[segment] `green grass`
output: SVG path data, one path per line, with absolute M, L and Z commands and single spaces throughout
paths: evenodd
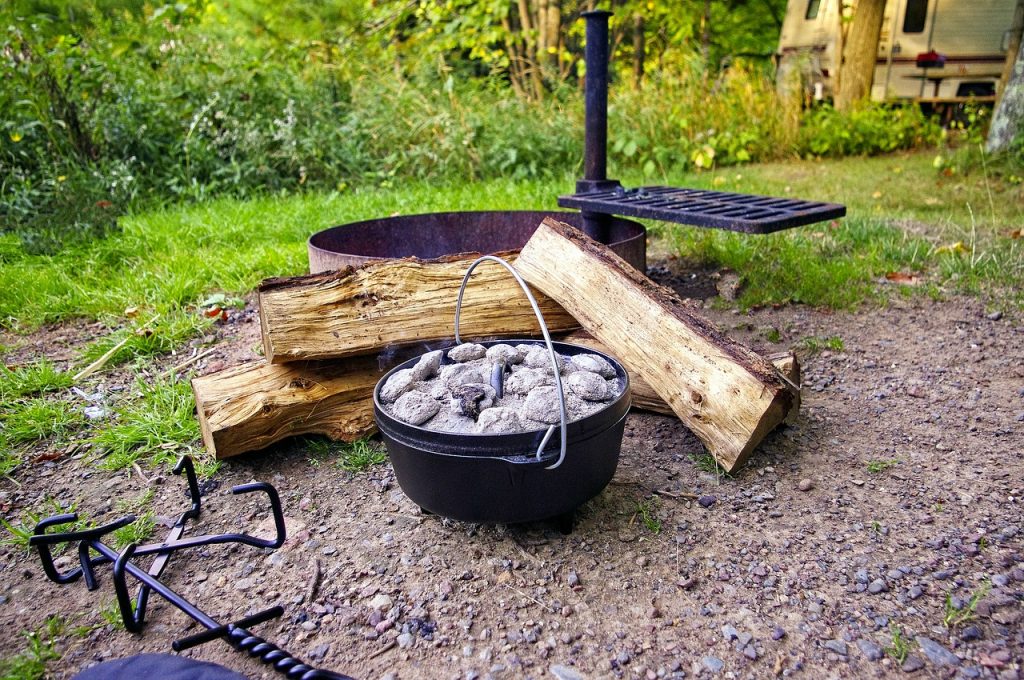
M 869 460 L 866 467 L 868 472 L 875 474 L 880 473 L 891 467 L 897 465 L 900 461 L 896 459 L 888 459 L 884 460 Z
M 699 454 L 690 454 L 690 460 L 698 470 L 709 474 L 713 474 L 722 477 L 731 477 L 730 473 L 720 466 L 717 460 L 709 453 L 703 449 Z
M 373 466 L 380 465 L 387 461 L 387 453 L 382 445 L 367 438 L 351 443 L 335 442 L 323 437 L 308 437 L 303 441 L 309 453 L 309 463 L 315 467 L 326 461 L 332 461 L 335 466 L 346 471 L 354 473 L 362 472 Z
M 37 631 L 23 632 L 27 644 L 24 650 L 13 656 L 0 660 L 0 680 L 39 680 L 46 677 L 46 668 L 48 663 L 61 657 L 54 647 L 54 639 L 64 633 L 65 623 L 62 618 L 55 616 L 47 619 L 43 628 Z
M 148 511 L 136 517 L 135 521 L 125 526 L 115 530 L 113 533 L 114 543 L 117 549 L 121 549 L 131 544 L 139 544 L 143 543 L 152 536 L 156 525 L 155 517 L 153 511 Z
M 0 517 L 0 524 L 6 529 L 8 536 L 3 538 L 0 543 L 18 547 L 28 552 L 30 550 L 29 541 L 38 522 L 47 516 L 76 513 L 76 503 L 64 508 L 55 498 L 47 496 L 41 505 L 36 508 L 24 511 L 17 523 L 12 523 Z M 89 527 L 89 522 L 82 517 L 74 522 L 60 527 L 60 531 L 75 531 Z M 52 552 L 58 553 L 64 550 L 66 546 L 56 546 Z
M 904 663 L 910 651 L 911 643 L 909 639 L 905 637 L 901 628 L 895 624 L 890 624 L 891 644 L 883 648 L 886 654 L 899 664 Z
M 68 402 L 47 400 L 39 398 L 26 402 L 5 415 L 5 421 L 0 432 L 0 441 L 5 440 L 11 444 L 19 444 L 67 434 L 83 424 L 85 419 L 81 411 Z
M 944 606 L 943 623 L 946 628 L 954 628 L 963 624 L 975 618 L 975 611 L 978 604 L 988 593 L 991 589 L 991 583 L 985 582 L 981 587 L 972 593 L 971 597 L 961 608 L 954 605 L 951 595 L 947 594 Z
M 154 464 L 170 462 L 189 450 L 200 438 L 199 426 L 194 414 L 194 398 L 189 382 L 172 379 L 156 379 L 149 383 L 140 377 L 136 382 L 137 395 L 115 409 L 116 418 L 110 423 L 97 429 L 90 440 L 100 458 L 99 463 L 102 468 L 110 470 L 123 469 L 145 456 L 149 456 Z
M 58 391 L 70 387 L 72 383 L 72 378 L 70 374 L 59 370 L 48 360 L 43 359 L 32 364 L 20 366 L 10 367 L 0 364 L 0 406 L 21 397 L 36 395 Z
M 571 178 L 553 182 L 516 182 L 507 180 L 439 186 L 435 183 L 414 182 L 386 191 L 374 188 L 346 192 L 267 197 L 246 201 L 222 199 L 184 207 L 174 207 L 121 218 L 121 232 L 70 248 L 56 255 L 29 255 L 20 250 L 7 254 L 0 264 L 0 327 L 32 330 L 42 324 L 80 317 L 104 319 L 114 328 L 124 323 L 124 309 L 138 307 L 143 322 L 159 312 L 166 323 L 176 313 L 199 306 L 211 293 L 222 292 L 229 297 L 248 294 L 264 277 L 300 274 L 307 270 L 306 239 L 314 232 L 337 224 L 390 215 L 452 210 L 554 208 L 557 191 L 571 186 Z
M 647 530 L 654 534 L 659 534 L 662 528 L 662 524 L 656 513 L 657 508 L 653 499 L 637 501 L 636 508 L 636 513 L 641 519 Z
M 813 355 L 827 349 L 836 352 L 844 351 L 845 345 L 841 337 L 837 336 L 820 337 L 816 336 L 809 336 L 800 340 L 797 347 L 809 355 Z
M 835 222 L 811 225 L 766 236 L 752 236 L 716 230 L 658 224 L 651 227 L 664 236 L 670 252 L 701 265 L 731 268 L 743 277 L 737 304 L 742 308 L 794 302 L 847 310 L 865 303 L 882 303 L 891 295 L 922 293 L 941 296 L 944 291 L 982 295 L 994 306 L 1024 309 L 1024 290 L 1018 284 L 1024 276 L 1024 246 L 1010 235 L 1013 229 L 1024 222 L 1024 186 L 980 173 L 944 175 L 933 167 L 934 151 L 872 158 L 850 158 L 828 161 L 772 163 L 702 174 L 665 178 L 671 184 L 846 203 L 849 216 Z M 916 274 L 925 285 L 905 286 L 882 282 L 889 273 Z
M 79 360 L 83 367 L 97 360 L 109 351 L 114 351 L 105 362 L 103 367 L 111 367 L 136 358 L 150 357 L 169 353 L 211 325 L 213 320 L 205 317 L 198 309 L 182 310 L 178 309 L 158 317 L 146 319 L 136 318 L 127 325 L 115 330 L 87 346 L 81 354 Z

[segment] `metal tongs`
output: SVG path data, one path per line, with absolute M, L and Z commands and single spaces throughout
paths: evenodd
M 104 536 L 137 520 L 134 515 L 127 515 L 100 527 L 76 531 L 47 533 L 47 529 L 77 521 L 77 514 L 71 513 L 47 517 L 37 524 L 28 544 L 37 549 L 46 576 L 55 583 L 66 584 L 83 578 L 89 591 L 99 588 L 94 567 L 113 562 L 113 579 L 119 610 L 126 630 L 137 633 L 142 631 L 150 592 L 157 593 L 207 630 L 172 642 L 172 649 L 179 652 L 221 637 L 236 650 L 245 652 L 294 680 L 352 680 L 349 676 L 313 668 L 275 645 L 249 632 L 246 628 L 282 616 L 284 608 L 276 606 L 227 624 L 221 624 L 159 580 L 172 554 L 185 549 L 218 544 L 244 544 L 259 548 L 277 549 L 285 542 L 286 531 L 280 498 L 274 486 L 261 482 L 238 485 L 230 490 L 236 495 L 258 492 L 267 493 L 274 519 L 276 535 L 271 540 L 244 533 L 209 534 L 182 539 L 187 523 L 198 518 L 201 510 L 200 491 L 192 459 L 184 455 L 172 469 L 175 474 L 186 474 L 191 507 L 182 514 L 162 542 L 142 545 L 130 544 L 119 553 L 103 543 Z M 63 573 L 57 569 L 51 551 L 51 546 L 78 541 L 79 566 Z M 131 560 L 146 555 L 157 555 L 147 571 Z M 127 579 L 129 575 L 140 582 L 136 598 L 132 602 Z

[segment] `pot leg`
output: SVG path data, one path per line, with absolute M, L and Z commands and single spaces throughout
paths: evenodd
M 552 518 L 551 521 L 557 530 L 564 535 L 569 535 L 573 532 L 575 519 L 575 510 L 571 510 L 567 512 Z

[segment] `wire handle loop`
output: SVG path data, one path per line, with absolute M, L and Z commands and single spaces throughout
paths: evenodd
M 456 344 L 462 344 L 459 332 L 460 317 L 464 290 L 474 269 L 483 262 L 488 261 L 499 264 L 509 271 L 518 283 L 526 295 L 538 321 L 548 350 L 556 382 L 560 416 L 560 453 L 557 461 L 546 469 L 556 469 L 563 463 L 566 454 L 568 417 L 565 402 L 564 390 L 552 341 L 545 321 L 535 298 L 526 283 L 508 262 L 495 256 L 485 255 L 474 261 L 466 271 L 458 293 L 455 316 L 454 332 Z M 541 459 L 543 451 L 554 432 L 555 426 L 551 425 L 542 439 L 536 453 L 537 460 Z

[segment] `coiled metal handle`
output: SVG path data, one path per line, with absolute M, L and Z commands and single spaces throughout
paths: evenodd
M 565 459 L 567 443 L 567 426 L 568 418 L 565 403 L 564 389 L 552 341 L 546 324 L 537 302 L 527 284 L 509 263 L 495 256 L 486 255 L 477 259 L 470 265 L 465 274 L 458 293 L 455 316 L 454 333 L 456 343 L 462 344 L 459 332 L 459 326 L 463 294 L 472 273 L 477 266 L 485 261 L 493 262 L 501 265 L 510 272 L 525 293 L 538 320 L 549 354 L 556 382 L 560 416 L 560 452 L 558 460 L 546 469 L 554 469 L 559 467 Z M 536 452 L 536 458 L 540 460 L 544 449 L 554 432 L 556 426 L 552 425 L 548 429 L 541 441 Z

